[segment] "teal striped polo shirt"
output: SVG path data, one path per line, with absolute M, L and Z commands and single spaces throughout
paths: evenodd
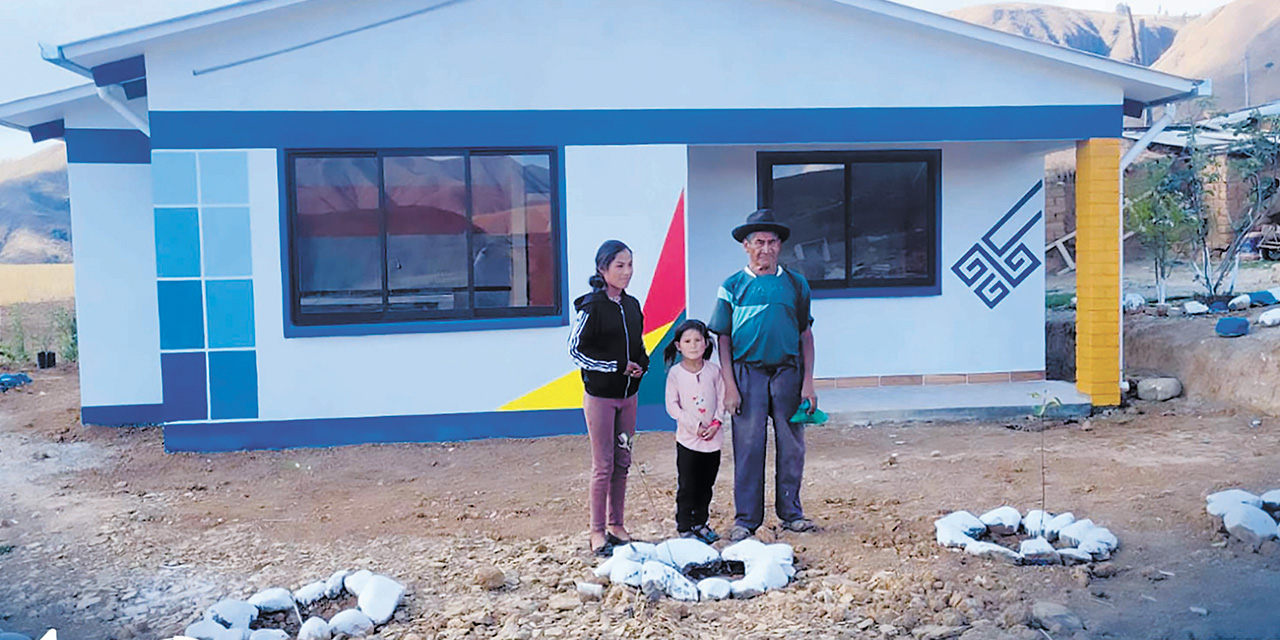
M 733 348 L 732 361 L 761 366 L 772 366 L 798 363 L 800 358 L 800 335 L 811 326 L 811 295 L 808 283 L 801 275 L 786 271 L 780 265 L 774 275 L 756 275 L 747 268 L 737 272 L 728 278 L 718 290 L 716 304 L 708 327 L 717 334 L 730 336 Z

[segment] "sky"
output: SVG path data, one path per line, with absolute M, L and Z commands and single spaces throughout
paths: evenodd
M 81 77 L 43 61 L 40 56 L 39 43 L 64 44 L 72 41 L 230 3 L 226 0 L 0 0 L 0 104 L 69 87 L 87 81 Z M 1231 0 L 1127 0 L 1136 14 L 1165 13 L 1175 15 L 1205 13 Z M 0 126 L 0 161 L 35 153 L 41 146 L 32 144 L 26 133 Z M 896 0 L 905 4 L 941 13 L 972 5 L 987 4 L 991 0 Z M 1113 11 L 1118 0 L 1039 0 L 1040 3 L 1087 10 Z

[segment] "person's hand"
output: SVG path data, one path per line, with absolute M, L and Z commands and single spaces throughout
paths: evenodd
M 699 430 L 699 437 L 703 440 L 708 441 L 712 439 L 722 426 L 722 423 L 718 420 L 713 420 L 711 423 Z
M 815 388 L 812 379 L 807 379 L 802 383 L 801 396 L 802 399 L 810 402 L 806 413 L 812 414 L 818 407 L 818 400 Z
M 740 413 L 741 405 L 741 396 L 735 384 L 726 384 L 724 395 L 724 409 L 728 414 L 736 415 Z
M 634 378 L 640 378 L 644 373 L 643 368 L 635 362 L 628 361 L 624 371 L 625 374 Z

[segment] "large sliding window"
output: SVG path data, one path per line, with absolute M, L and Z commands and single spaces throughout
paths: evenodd
M 557 208 L 558 162 L 554 150 L 482 151 L 447 149 L 411 151 L 288 152 L 287 175 L 291 200 L 289 222 L 293 321 L 298 325 L 332 325 L 559 315 L 559 242 Z
M 815 290 L 843 290 L 850 295 L 875 292 L 880 295 L 926 295 L 937 293 L 939 197 L 941 155 L 937 150 L 916 151 L 832 152 L 770 152 L 758 154 L 758 177 L 761 205 L 773 209 L 777 219 L 792 228 L 791 238 L 784 245 L 780 263 L 804 275 Z

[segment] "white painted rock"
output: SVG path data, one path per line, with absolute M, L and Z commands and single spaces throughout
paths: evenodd
M 329 623 L 322 618 L 313 616 L 307 619 L 302 625 L 298 633 L 298 640 L 331 640 L 332 634 Z
M 1044 528 L 1043 537 L 1047 540 L 1052 542 L 1058 538 L 1062 529 L 1074 523 L 1075 518 L 1072 512 L 1066 512 L 1052 517 L 1045 523 Z
M 730 582 L 722 578 L 711 577 L 702 580 L 696 584 L 702 601 L 722 600 L 730 596 L 732 592 Z
M 1268 510 L 1276 510 L 1280 509 L 1280 489 L 1269 491 L 1261 495 L 1260 499 L 1262 503 L 1261 508 Z
M 1034 538 L 1021 541 L 1019 552 L 1024 563 L 1040 565 L 1060 564 L 1060 560 L 1056 549 L 1045 538 Z
M 367 615 L 356 609 L 347 609 L 336 614 L 329 622 L 330 631 L 335 634 L 340 633 L 355 637 L 364 637 L 374 630 L 374 625 Z
M 1126 293 L 1123 299 L 1123 306 L 1126 311 L 1136 311 L 1142 309 L 1146 304 L 1146 300 L 1142 295 L 1135 293 Z
M 260 612 L 268 613 L 282 611 L 292 610 L 295 605 L 292 594 L 288 589 L 280 588 L 269 588 L 253 595 L 249 598 L 248 602 L 257 607 Z
M 1263 505 L 1260 497 L 1249 492 L 1238 489 L 1230 489 L 1210 494 L 1206 499 L 1208 513 L 1215 517 L 1223 517 L 1227 511 L 1237 504 L 1245 504 L 1259 508 Z
M 304 606 L 309 605 L 327 596 L 327 584 L 323 581 L 317 581 L 304 586 L 293 592 L 292 597 L 299 604 Z
M 721 553 L 721 557 L 726 561 L 745 562 L 758 556 L 764 552 L 766 545 L 755 538 L 747 538 L 725 548 Z
M 1073 565 L 1090 562 L 1093 560 L 1092 554 L 1080 550 L 1076 548 L 1065 548 L 1056 550 L 1062 562 L 1067 565 Z
M 1112 552 L 1118 549 L 1119 543 L 1118 538 L 1110 531 L 1104 527 L 1095 526 L 1084 532 L 1083 539 L 1079 541 L 1077 548 L 1081 551 L 1090 554 L 1094 560 L 1104 560 L 1109 559 Z
M 575 581 L 575 587 L 580 599 L 585 601 L 590 600 L 599 600 L 603 598 L 604 592 L 604 586 L 600 584 L 589 582 Z
M 642 564 L 647 561 L 652 560 L 657 560 L 656 546 L 650 543 L 638 542 L 632 542 L 627 544 L 613 547 L 612 557 L 617 558 L 624 558 Z
M 347 576 L 343 579 L 343 584 L 346 591 L 352 595 L 358 596 L 366 581 L 373 575 L 371 571 L 362 569 Z
M 1022 524 L 1023 528 L 1027 535 L 1034 537 L 1044 537 L 1046 528 L 1048 522 L 1053 516 L 1041 510 L 1030 510 L 1023 519 Z
M 184 635 L 199 640 L 217 640 L 226 629 L 223 625 L 211 619 L 207 618 L 190 625 L 184 630 Z
M 1092 529 L 1096 526 L 1090 519 L 1084 519 L 1072 523 L 1059 531 L 1059 539 L 1065 544 L 1069 546 L 1074 546 L 1078 548 L 1088 531 Z
M 940 524 L 945 524 L 954 528 L 964 534 L 971 537 L 978 537 L 986 532 L 986 525 L 978 518 L 967 511 L 956 511 L 934 522 L 936 526 Z
M 634 587 L 640 587 L 642 582 L 643 566 L 641 563 L 625 558 L 614 558 L 612 564 L 609 576 L 610 582 L 614 584 L 625 584 Z
M 1014 564 L 1018 564 L 1023 560 L 1019 553 L 1000 545 L 988 542 L 974 541 L 965 547 L 965 553 L 979 557 L 1005 561 Z
M 978 518 L 993 534 L 1004 535 L 1010 535 L 1016 533 L 1021 523 L 1021 515 L 1017 508 L 1010 506 L 1003 506 L 987 512 Z
M 1228 302 L 1228 308 L 1236 311 L 1248 309 L 1251 305 L 1251 297 L 1247 294 L 1242 294 L 1232 299 Z
M 1280 308 L 1276 309 L 1272 309 L 1264 312 L 1259 315 L 1257 322 L 1262 325 L 1270 327 L 1280 325 Z
M 1182 393 L 1182 386 L 1177 378 L 1149 378 L 1138 381 L 1137 391 L 1139 398 L 1149 401 L 1164 401 L 1176 397 Z
M 389 577 L 381 575 L 374 575 L 365 582 L 358 597 L 358 609 L 364 613 L 376 624 L 382 624 L 390 620 L 396 608 L 399 604 L 405 592 L 405 587 Z
M 343 591 L 345 578 L 353 572 L 349 570 L 338 570 L 326 580 L 326 590 L 325 595 L 331 598 L 335 598 L 341 595 Z
M 643 564 L 641 588 L 645 594 L 649 595 L 660 592 L 676 600 L 689 601 L 697 601 L 699 593 L 697 587 L 687 578 L 670 566 L 658 561 L 648 561 Z
M 657 560 L 681 571 L 692 565 L 702 565 L 720 560 L 720 554 L 711 546 L 699 540 L 691 538 L 673 538 L 656 545 L 655 552 Z
M 937 543 L 945 547 L 952 548 L 965 548 L 975 542 L 975 539 L 963 533 L 954 527 L 950 525 L 937 522 L 935 525 Z
M 227 599 L 219 602 L 212 606 L 206 613 L 205 618 L 212 620 L 226 627 L 235 628 L 249 628 L 250 623 L 258 617 L 259 610 L 256 606 L 244 601 Z
M 1223 525 L 1232 536 L 1250 545 L 1256 550 L 1266 541 L 1271 539 L 1277 535 L 1277 523 L 1266 512 L 1259 508 L 1244 504 L 1237 504 L 1225 513 L 1223 520 Z
M 1207 313 L 1209 312 L 1209 307 L 1201 302 L 1195 301 L 1188 301 L 1184 306 L 1184 312 L 1189 315 L 1197 315 Z
M 220 634 L 215 637 L 215 640 L 248 640 L 251 634 L 251 630 L 246 628 L 231 628 L 229 629 L 224 629 Z
M 790 578 L 778 562 L 757 562 L 748 568 L 742 579 L 731 582 L 731 590 L 735 598 L 750 598 L 770 590 L 779 589 L 786 586 Z
M 289 634 L 283 630 L 277 629 L 259 629 L 252 632 L 249 637 L 249 640 L 288 640 Z

